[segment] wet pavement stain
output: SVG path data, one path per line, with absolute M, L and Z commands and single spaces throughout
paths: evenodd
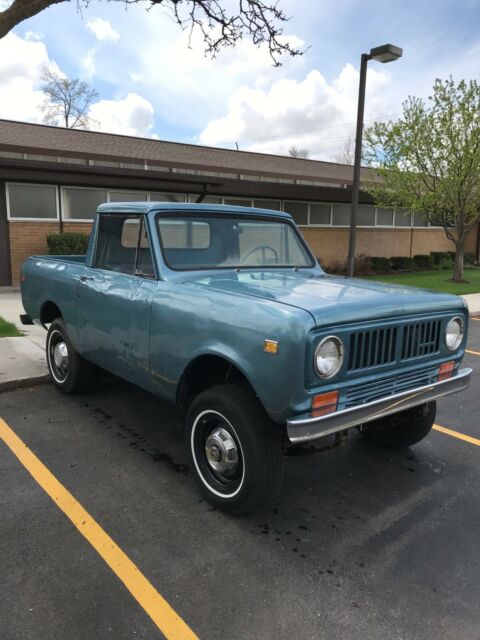
M 99 422 L 109 429 L 113 427 L 117 428 L 116 434 L 120 439 L 128 441 L 129 446 L 145 454 L 155 462 L 164 464 L 175 473 L 179 473 L 185 476 L 191 476 L 189 465 L 175 461 L 172 456 L 150 445 L 143 436 L 130 427 L 115 419 L 112 415 L 100 408 L 85 402 L 83 406 L 100 417 Z

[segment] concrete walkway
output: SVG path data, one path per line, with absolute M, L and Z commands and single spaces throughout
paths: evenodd
M 0 392 L 8 389 L 48 381 L 49 377 L 44 354 L 46 333 L 44 329 L 35 325 L 29 326 L 22 326 L 19 320 L 19 315 L 24 312 L 20 297 L 20 293 L 18 289 L 7 287 L 0 287 L 0 316 L 6 320 L 13 323 L 24 333 L 24 337 L 0 338 Z

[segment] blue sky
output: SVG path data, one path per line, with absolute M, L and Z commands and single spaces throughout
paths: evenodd
M 200 37 L 188 49 L 188 39 L 165 10 L 156 7 L 147 12 L 142 4 L 125 9 L 123 3 L 93 1 L 79 15 L 74 2 L 57 5 L 24 23 L 0 43 L 0 116 L 41 122 L 39 110 L 41 64 L 55 65 L 63 74 L 88 80 L 100 93 L 100 101 L 92 110 L 96 128 L 134 135 L 154 136 L 164 139 L 232 147 L 238 142 L 240 148 L 285 154 L 291 144 L 308 149 L 312 158 L 333 159 L 354 131 L 360 53 L 388 41 L 404 48 L 404 58 L 387 66 L 373 62 L 369 63 L 366 122 L 397 116 L 408 93 L 427 98 L 435 77 L 478 78 L 480 67 L 480 0 L 440 1 L 426 0 L 383 3 L 347 0 L 280 0 L 280 5 L 291 18 L 284 33 L 310 47 L 301 58 L 285 59 L 282 68 L 272 68 L 266 50 L 258 50 L 245 40 L 236 50 L 223 51 L 214 62 L 204 57 Z M 0 7 L 8 4 L 9 0 L 0 0 Z

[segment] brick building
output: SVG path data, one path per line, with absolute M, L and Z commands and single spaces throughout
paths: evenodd
M 89 232 L 96 207 L 102 202 L 137 200 L 197 201 L 261 207 L 288 211 L 292 214 L 312 249 L 324 266 L 346 262 L 350 213 L 352 167 L 326 162 L 215 148 L 0 120 L 0 285 L 18 284 L 21 264 L 28 255 L 47 253 L 46 238 L 49 233 L 62 230 Z M 361 192 L 356 254 L 383 256 L 401 255 L 410 256 L 435 250 L 453 250 L 442 229 L 430 225 L 420 213 L 414 215 L 407 211 L 375 207 L 368 194 Z M 478 251 L 478 228 L 467 239 L 467 251 Z

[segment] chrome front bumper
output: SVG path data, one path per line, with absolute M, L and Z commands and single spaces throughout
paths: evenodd
M 413 389 L 371 402 L 318 417 L 294 418 L 287 420 L 287 431 L 290 442 L 297 443 L 311 440 L 336 433 L 345 429 L 361 425 L 410 408 L 430 402 L 444 396 L 464 390 L 469 386 L 472 372 L 471 368 L 465 368 L 458 371 L 457 375 L 449 379 Z

